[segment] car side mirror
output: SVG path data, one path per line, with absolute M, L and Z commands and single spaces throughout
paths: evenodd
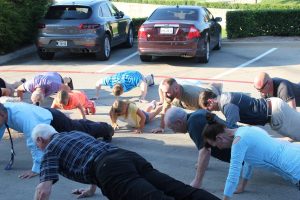
M 120 11 L 119 10 L 118 16 L 121 18 L 125 17 L 124 16 L 124 12 Z
M 217 22 L 221 22 L 222 20 L 222 18 L 220 17 L 216 17 L 215 20 Z

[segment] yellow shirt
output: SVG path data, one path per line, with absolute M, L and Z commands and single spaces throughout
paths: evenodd
M 137 115 L 137 112 L 138 108 L 134 103 L 130 103 L 128 106 L 127 114 L 127 118 L 124 116 L 120 116 L 119 119 L 123 121 L 126 121 L 129 125 L 133 127 L 138 128 L 140 127 L 140 123 L 141 119 L 140 116 Z

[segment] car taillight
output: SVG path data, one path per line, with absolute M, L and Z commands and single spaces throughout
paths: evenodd
M 100 27 L 100 24 L 80 24 L 79 27 L 81 29 L 96 29 Z
M 46 25 L 42 23 L 38 23 L 37 26 L 38 29 L 42 29 L 46 27 Z
M 147 33 L 144 27 L 145 26 L 141 26 L 139 29 L 138 34 L 138 38 L 141 39 L 143 38 L 144 39 L 148 38 L 147 37 Z
M 191 26 L 189 32 L 187 36 L 188 39 L 199 38 L 201 35 L 200 31 L 193 26 Z

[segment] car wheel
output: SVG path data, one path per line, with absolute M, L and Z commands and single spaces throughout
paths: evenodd
M 100 51 L 95 53 L 97 61 L 98 60 L 102 60 L 100 61 L 107 60 L 110 58 L 111 52 L 111 47 L 110 38 L 108 34 L 105 34 L 104 37 L 101 50 Z
M 140 55 L 140 60 L 144 62 L 151 62 L 152 58 L 152 56 L 146 55 Z
M 41 60 L 52 60 L 54 58 L 55 54 L 54 52 L 46 52 L 38 51 L 38 55 Z
M 220 32 L 218 39 L 218 43 L 217 44 L 214 48 L 214 50 L 220 50 L 222 45 L 222 36 Z
M 133 46 L 134 40 L 133 32 L 133 28 L 130 24 L 130 27 L 128 33 L 126 43 L 125 41 L 124 45 L 126 48 L 131 48 Z
M 196 56 L 195 58 L 195 62 L 200 63 L 198 62 L 203 63 L 207 63 L 209 62 L 210 54 L 210 42 L 208 38 L 206 40 L 205 38 L 204 49 L 204 55 L 202 56 L 198 56 L 200 57 Z

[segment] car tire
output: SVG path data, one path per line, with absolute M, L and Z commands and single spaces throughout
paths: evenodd
M 205 41 L 204 46 L 205 44 L 205 49 L 204 56 L 197 56 L 194 58 L 195 62 L 200 63 L 207 63 L 209 62 L 210 54 L 210 42 L 209 38 L 206 38 Z
M 124 47 L 129 48 L 131 48 L 133 46 L 134 40 L 133 31 L 134 33 L 133 27 L 134 26 L 130 25 L 129 30 L 127 36 L 127 38 L 124 44 Z
M 110 36 L 107 34 L 105 34 L 103 39 L 102 46 L 101 50 L 100 51 L 95 53 L 95 55 L 97 60 L 102 60 L 100 61 L 108 60 L 110 58 L 111 52 L 111 45 Z
M 152 58 L 152 56 L 146 55 L 140 55 L 140 60 L 143 62 L 151 62 Z
M 222 46 L 222 34 L 220 33 L 218 38 L 218 42 L 216 46 L 215 46 L 213 50 L 220 50 Z
M 55 55 L 55 53 L 53 52 L 46 52 L 38 51 L 38 55 L 41 60 L 53 60 L 53 59 Z

